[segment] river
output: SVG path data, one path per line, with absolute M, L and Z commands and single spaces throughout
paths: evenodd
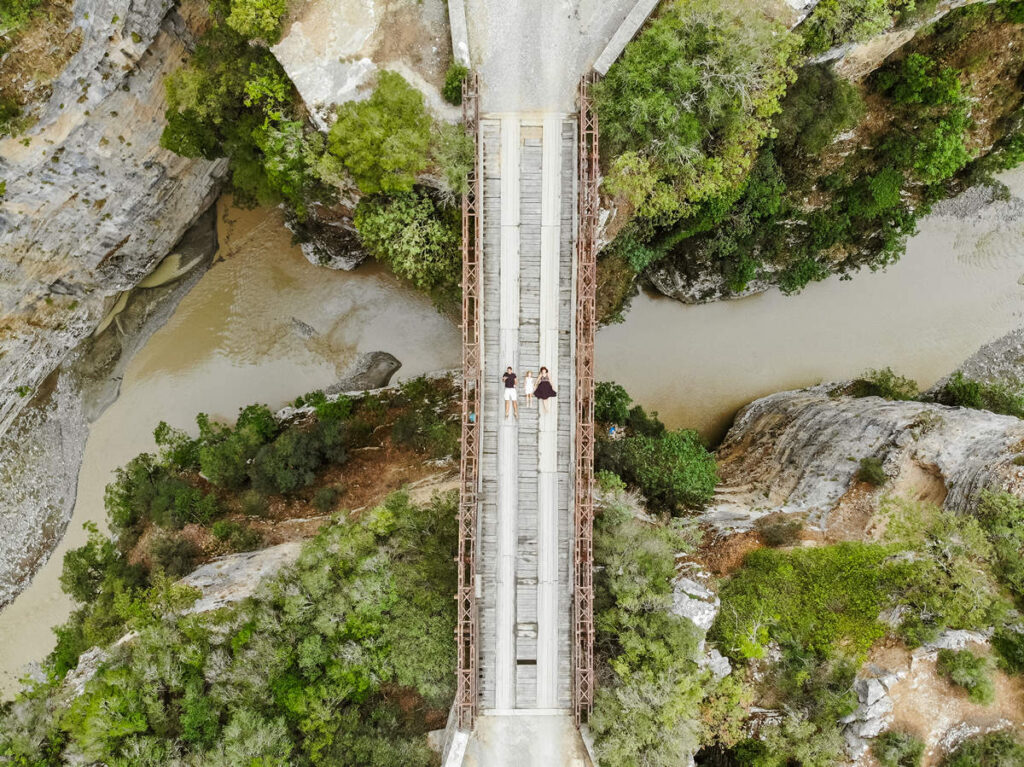
M 71 607 L 57 583 L 64 551 L 83 544 L 82 522 L 104 520 L 102 495 L 113 469 L 140 452 L 153 449 L 152 430 L 159 420 L 189 428 L 197 411 L 228 418 L 253 401 L 278 407 L 301 393 L 332 383 L 359 352 L 385 350 L 404 362 L 398 378 L 460 365 L 458 328 L 421 297 L 378 266 L 367 265 L 352 273 L 332 272 L 307 263 L 275 210 L 241 211 L 221 202 L 218 217 L 221 245 L 218 260 L 128 366 L 118 400 L 92 425 L 81 470 L 74 516 L 64 538 L 25 592 L 0 614 L 0 697 L 13 689 L 17 671 L 48 653 L 54 643 L 50 628 L 66 619 Z M 984 343 L 1021 324 L 1024 313 L 1024 207 L 1018 201 L 965 218 L 933 216 L 924 221 L 901 262 L 884 272 L 859 274 L 851 282 L 831 278 L 789 298 L 774 291 L 742 300 L 690 306 L 643 293 L 634 300 L 624 323 L 599 330 L 596 349 L 598 378 L 622 383 L 640 404 L 657 411 L 670 426 L 693 426 L 711 441 L 720 437 L 737 409 L 754 398 L 775 391 L 849 377 L 870 368 L 890 365 L 927 387 Z M 1023 169 L 1005 177 L 1017 195 L 1024 194 Z
M 193 430 L 196 412 L 231 419 L 241 406 L 260 401 L 278 408 L 301 394 L 334 383 L 359 352 L 391 351 L 403 364 L 395 380 L 461 365 L 459 328 L 436 312 L 428 299 L 408 288 L 379 265 L 366 265 L 353 272 L 332 271 L 307 263 L 275 209 L 241 210 L 220 202 L 218 213 L 220 247 L 215 264 L 181 302 L 169 321 L 150 338 L 126 369 L 118 399 L 91 425 L 79 478 L 76 505 L 65 536 L 30 584 L 0 615 L 0 700 L 13 692 L 20 669 L 48 653 L 56 643 L 50 628 L 65 621 L 73 605 L 58 586 L 64 552 L 85 543 L 84 521 L 104 522 L 103 491 L 114 469 L 141 452 L 154 450 L 152 432 L 159 420 Z

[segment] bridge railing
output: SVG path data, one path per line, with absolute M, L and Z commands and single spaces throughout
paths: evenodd
M 575 348 L 576 360 L 576 398 L 573 622 L 574 626 L 573 675 L 574 717 L 578 725 L 587 719 L 593 705 L 595 686 L 593 600 L 593 488 L 594 436 L 594 339 L 596 324 L 596 241 L 599 201 L 598 189 L 599 171 L 598 119 L 591 102 L 591 89 L 597 75 L 589 74 L 581 78 L 579 96 L 578 163 L 579 185 L 578 207 Z
M 478 654 L 477 650 L 478 614 L 476 595 L 476 552 L 481 423 L 482 353 L 482 320 L 481 307 L 482 285 L 482 232 L 479 207 L 482 203 L 482 172 L 480 154 L 476 149 L 479 120 L 479 76 L 472 71 L 463 82 L 463 116 L 466 133 L 473 139 L 475 160 L 467 179 L 467 190 L 462 199 L 462 336 L 463 370 L 458 551 L 456 559 L 458 568 L 456 641 L 457 649 L 457 681 L 455 705 L 459 728 L 471 729 L 478 706 Z

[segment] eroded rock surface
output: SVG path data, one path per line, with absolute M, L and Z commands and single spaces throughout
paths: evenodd
M 38 111 L 38 122 L 22 136 L 0 140 L 0 179 L 6 180 L 6 194 L 0 206 L 0 434 L 6 431 L 42 380 L 52 372 L 69 351 L 90 335 L 121 295 L 149 273 L 214 199 L 227 163 L 183 158 L 159 147 L 165 103 L 162 79 L 186 57 L 192 36 L 184 19 L 197 5 L 188 3 L 173 11 L 169 0 L 78 0 L 73 9 L 73 25 L 81 30 L 82 44 L 52 85 L 52 95 Z
M 1024 467 L 1012 463 L 1024 438 L 1024 421 L 986 411 L 947 407 L 930 403 L 889 401 L 876 397 L 856 398 L 832 395 L 833 386 L 823 385 L 803 390 L 777 393 L 753 402 L 741 410 L 717 454 L 722 482 L 705 514 L 708 521 L 723 529 L 748 529 L 757 518 L 775 512 L 805 514 L 812 525 L 825 528 L 831 515 L 851 491 L 863 491 L 875 505 L 882 491 L 855 480 L 861 458 L 877 457 L 891 482 L 889 489 L 943 503 L 948 509 L 969 510 L 978 492 L 986 487 L 1024 494 Z

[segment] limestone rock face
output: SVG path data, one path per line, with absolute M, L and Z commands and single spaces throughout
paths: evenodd
M 257 551 L 233 554 L 220 557 L 194 571 L 180 581 L 184 585 L 195 587 L 203 593 L 189 609 L 188 613 L 203 613 L 240 601 L 252 595 L 263 580 L 275 574 L 282 568 L 295 562 L 301 550 L 302 541 L 292 541 Z
M 170 0 L 77 0 L 72 23 L 81 29 L 82 44 L 52 85 L 52 95 L 38 111 L 38 122 L 22 136 L 0 140 L 0 179 L 6 180 L 6 194 L 0 202 L 0 391 L 0 435 L 7 429 L 37 386 L 79 342 L 91 333 L 122 292 L 132 287 L 162 259 L 216 195 L 226 162 L 185 159 L 159 147 L 165 102 L 162 80 L 186 55 L 191 35 L 183 17 L 191 6 L 172 11 Z
M 804 513 L 811 524 L 826 527 L 830 516 L 854 486 L 876 499 L 882 491 L 855 480 L 860 458 L 877 457 L 890 480 L 886 488 L 899 494 L 916 495 L 960 511 L 968 510 L 980 489 L 1004 489 L 1017 494 L 1024 494 L 1024 468 L 1012 463 L 1024 436 L 1024 421 L 984 411 L 913 402 L 893 402 L 876 397 L 856 398 L 832 395 L 833 387 L 823 385 L 803 390 L 777 393 L 753 402 L 741 410 L 717 454 L 722 482 L 706 513 L 707 520 L 724 529 L 746 529 L 759 517 L 771 512 Z

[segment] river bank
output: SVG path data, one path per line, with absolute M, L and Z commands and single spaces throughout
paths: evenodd
M 72 602 L 60 591 L 59 580 L 64 552 L 85 543 L 84 522 L 104 523 L 103 492 L 113 470 L 138 453 L 154 449 L 152 430 L 160 420 L 191 430 L 196 412 L 233 419 L 239 407 L 258 401 L 279 408 L 299 394 L 333 384 L 360 352 L 386 349 L 404 363 L 396 377 L 397 381 L 435 370 L 459 366 L 458 329 L 435 311 L 427 298 L 405 286 L 383 269 L 369 264 L 355 272 L 336 272 L 311 265 L 293 242 L 277 209 L 240 210 L 222 198 L 217 211 L 219 246 L 214 265 L 127 366 L 117 399 L 88 429 L 72 517 L 65 534 L 25 591 L 0 613 L 0 696 L 10 695 L 25 664 L 39 660 L 55 644 L 50 629 L 66 619 Z
M 92 425 L 82 460 L 74 516 L 56 551 L 20 598 L 0 613 L 0 645 L 7 651 L 0 667 L 0 692 L 9 688 L 20 669 L 53 646 L 49 629 L 65 618 L 70 606 L 57 584 L 64 551 L 83 544 L 82 522 L 104 520 L 102 497 L 112 469 L 152 446 L 152 428 L 161 420 L 189 429 L 197 412 L 228 418 L 242 405 L 261 400 L 274 408 L 306 391 L 331 385 L 359 352 L 386 349 L 403 362 L 398 379 L 459 364 L 458 327 L 433 309 L 428 300 L 376 265 L 365 265 L 354 272 L 333 272 L 307 263 L 275 209 L 239 210 L 222 199 L 216 211 L 220 246 L 214 264 L 126 368 L 117 401 Z M 1015 198 L 984 205 L 962 200 L 925 219 L 902 261 L 885 272 L 860 274 L 846 282 L 833 278 L 788 298 L 774 291 L 741 300 L 691 306 L 645 294 L 636 297 L 624 323 L 599 330 L 596 349 L 598 379 L 621 382 L 644 406 L 658 411 L 669 426 L 694 426 L 711 442 L 721 438 L 738 408 L 765 394 L 855 376 L 868 368 L 892 365 L 925 387 L 947 373 L 978 347 L 1019 325 L 1024 311 L 1024 255 L 1017 245 L 1024 234 L 1024 171 L 1005 175 Z M 64 454 L 58 462 L 64 473 L 48 480 L 54 494 L 73 492 L 78 455 Z M 64 519 L 56 518 L 37 537 L 46 549 L 59 539 Z M 26 441 L 23 475 L 48 448 Z M 62 415 L 50 423 L 57 431 L 79 421 Z M 64 408 L 78 406 L 70 390 Z

